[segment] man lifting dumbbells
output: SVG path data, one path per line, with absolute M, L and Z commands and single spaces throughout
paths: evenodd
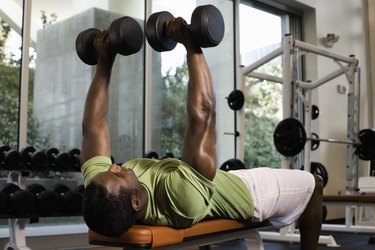
M 94 42 L 98 57 L 96 72 L 87 95 L 82 125 L 83 135 L 81 154 L 81 168 L 86 186 L 83 204 L 84 218 L 89 228 L 98 233 L 109 236 L 118 236 L 126 231 L 137 222 L 155 225 L 161 225 L 179 228 L 189 227 L 203 219 L 214 218 L 227 218 L 246 221 L 262 221 L 267 220 L 278 226 L 284 226 L 292 223 L 299 218 L 301 235 L 301 249 L 316 249 L 321 227 L 322 199 L 322 180 L 305 171 L 262 168 L 225 172 L 217 169 L 215 121 L 216 123 L 216 103 L 211 74 L 200 45 L 197 44 L 190 28 L 182 18 L 172 18 L 161 25 L 164 30 L 159 34 L 184 45 L 186 49 L 189 78 L 187 94 L 187 105 L 188 123 L 183 145 L 181 160 L 167 158 L 162 160 L 146 159 L 133 159 L 120 166 L 111 162 L 110 141 L 106 119 L 110 98 L 108 92 L 112 67 L 116 53 L 112 50 L 107 31 L 103 31 L 96 37 Z

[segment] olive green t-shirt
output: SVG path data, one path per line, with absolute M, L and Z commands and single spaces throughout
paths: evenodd
M 140 182 L 147 189 L 149 201 L 146 214 L 143 223 L 153 225 L 162 225 L 180 228 L 184 228 L 189 227 L 203 219 L 212 218 L 226 218 L 240 220 L 249 220 L 253 215 L 253 202 L 250 194 L 246 186 L 240 178 L 227 172 L 222 171 L 218 169 L 215 177 L 213 181 L 208 180 L 187 164 L 177 159 L 169 158 L 161 160 L 147 159 L 142 158 L 128 161 L 122 165 L 124 167 L 133 169 Z M 84 163 L 81 168 L 84 178 L 84 184 L 87 185 L 90 179 L 100 172 L 107 171 L 111 164 L 111 160 L 107 157 L 101 156 L 97 156 Z

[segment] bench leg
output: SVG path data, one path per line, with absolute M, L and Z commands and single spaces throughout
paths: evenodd
M 247 243 L 247 249 L 250 250 L 264 250 L 264 248 L 263 241 L 258 231 L 255 230 L 251 232 L 245 239 Z

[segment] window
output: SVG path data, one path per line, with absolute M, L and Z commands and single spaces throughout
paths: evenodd
M 245 93 L 244 122 L 244 144 L 243 152 L 245 165 L 249 167 L 270 167 L 279 168 L 281 165 L 281 158 L 273 144 L 273 131 L 277 124 L 282 118 L 282 86 L 280 83 L 256 77 L 246 76 L 243 84 L 243 88 Z M 281 46 L 283 37 L 286 33 L 290 33 L 299 39 L 300 18 L 293 14 L 262 4 L 257 1 L 242 1 L 239 8 L 240 22 L 240 46 L 241 64 L 244 66 L 250 65 Z M 279 56 L 258 68 L 257 72 L 281 77 L 282 69 L 282 63 L 281 56 Z
M 186 90 L 188 79 L 188 74 L 186 62 L 186 52 L 182 45 L 179 43 L 173 51 L 159 53 L 154 51 L 152 53 L 152 60 L 154 69 L 152 79 L 152 92 L 150 96 L 147 100 L 151 102 L 152 111 L 150 115 L 151 131 L 151 142 L 146 145 L 146 149 L 158 152 L 159 157 L 171 152 L 176 158 L 180 157 L 186 122 Z M 218 1 L 215 5 L 221 12 L 225 21 L 225 33 L 223 41 L 216 48 L 207 48 L 203 49 L 213 77 L 217 100 L 217 130 L 218 140 L 217 144 L 218 160 L 219 164 L 234 156 L 234 142 L 233 137 L 225 132 L 234 132 L 234 124 L 228 121 L 234 120 L 234 115 L 233 111 L 229 109 L 225 97 L 234 89 L 234 67 L 233 34 L 233 2 L 229 0 L 223 1 Z M 168 11 L 174 16 L 181 16 L 190 24 L 191 14 L 197 6 L 207 4 L 207 1 L 184 1 L 177 4 L 172 0 L 157 0 L 152 1 L 151 10 L 152 13 L 164 10 Z

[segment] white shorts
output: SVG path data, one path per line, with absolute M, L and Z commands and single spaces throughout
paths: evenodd
M 260 168 L 252 168 L 254 169 L 238 170 L 229 171 L 233 174 L 241 178 L 245 183 L 249 190 L 254 202 L 254 217 L 253 221 L 258 222 L 266 220 L 270 221 L 274 226 L 283 227 L 291 224 L 298 219 L 306 207 L 311 197 L 315 187 L 315 179 L 313 175 L 305 171 L 284 169 Z

